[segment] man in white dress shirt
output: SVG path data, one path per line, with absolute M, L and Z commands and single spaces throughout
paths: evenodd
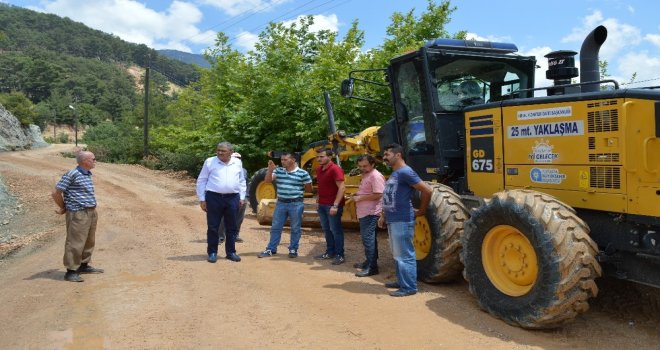
M 204 163 L 197 179 L 196 190 L 201 209 L 206 212 L 207 220 L 207 246 L 208 262 L 213 263 L 217 262 L 217 254 L 219 242 L 219 231 L 220 222 L 224 221 L 226 229 L 225 251 L 227 259 L 237 262 L 241 260 L 240 256 L 236 254 L 235 239 L 238 231 L 237 224 L 237 214 L 239 206 L 244 205 L 246 193 L 246 183 L 241 160 L 237 158 L 232 158 L 233 146 L 228 142 L 221 142 L 217 145 L 216 152 L 217 156 L 208 158 Z

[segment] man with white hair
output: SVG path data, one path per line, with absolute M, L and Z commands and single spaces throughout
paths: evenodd
M 197 195 L 200 201 L 200 207 L 206 213 L 207 221 L 207 262 L 216 263 L 219 241 L 219 228 L 221 220 L 225 223 L 227 231 L 225 245 L 226 259 L 236 262 L 241 261 L 240 255 L 236 254 L 235 241 L 237 234 L 237 222 L 236 218 L 239 206 L 245 202 L 246 188 L 246 181 L 240 159 L 231 157 L 233 146 L 230 142 L 220 142 L 216 148 L 216 156 L 207 158 L 204 163 L 197 179 L 196 188 Z

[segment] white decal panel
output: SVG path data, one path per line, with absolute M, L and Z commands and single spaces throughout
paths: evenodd
M 575 136 L 584 135 L 584 125 L 583 121 L 579 120 L 577 121 L 571 121 L 547 123 L 531 124 L 511 126 L 507 127 L 507 138 L 523 138 L 546 137 L 554 137 Z
M 554 184 L 560 184 L 566 179 L 566 175 L 559 172 L 559 170 L 554 168 L 532 168 L 530 171 L 530 177 L 531 181 L 535 183 Z
M 564 117 L 568 117 L 572 116 L 572 106 L 564 106 L 566 107 L 561 107 L 542 109 L 523 111 L 519 111 L 517 114 L 517 120 L 528 120 L 549 118 Z

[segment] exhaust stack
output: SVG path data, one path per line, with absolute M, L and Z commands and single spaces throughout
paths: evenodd
M 599 66 L 598 62 L 599 58 L 598 56 L 601 45 L 604 43 L 607 37 L 607 29 L 602 25 L 595 28 L 584 40 L 580 50 L 580 62 L 581 66 L 580 71 L 580 83 L 595 82 L 601 80 Z M 581 86 L 582 92 L 594 92 L 600 90 L 600 84 L 587 84 Z

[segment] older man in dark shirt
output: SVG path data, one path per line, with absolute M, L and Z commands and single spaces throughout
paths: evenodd
M 65 280 L 73 282 L 84 282 L 79 273 L 103 273 L 102 269 L 95 268 L 89 265 L 95 244 L 95 234 L 97 222 L 96 201 L 90 169 L 94 168 L 96 160 L 94 154 L 90 152 L 83 151 L 78 153 L 76 159 L 78 164 L 76 168 L 65 173 L 56 186 L 51 196 L 59 208 L 56 212 L 60 214 L 66 214 L 66 226 L 67 232 L 63 262 L 67 270 Z

